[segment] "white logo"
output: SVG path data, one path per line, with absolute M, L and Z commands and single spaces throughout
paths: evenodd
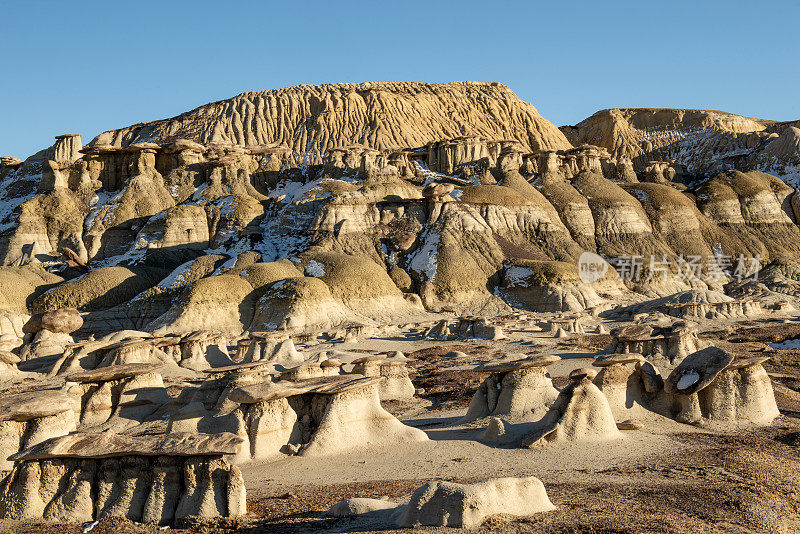
M 589 284 L 603 279 L 610 265 L 599 255 L 591 252 L 586 251 L 581 254 L 578 261 L 578 269 L 580 280 L 585 283 Z

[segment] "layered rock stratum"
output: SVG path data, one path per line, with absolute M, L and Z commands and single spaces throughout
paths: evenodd
M 627 256 L 671 262 L 688 255 L 707 263 L 714 258 L 755 258 L 760 267 L 772 262 L 795 262 L 800 251 L 797 193 L 780 176 L 791 177 L 798 154 L 795 125 L 703 110 L 606 110 L 572 127 L 557 128 L 502 84 L 467 82 L 433 84 L 397 82 L 303 86 L 244 94 L 173 117 L 102 133 L 84 147 L 78 134 L 58 135 L 54 144 L 23 161 L 6 157 L 0 163 L 0 272 L 8 291 L 2 301 L 4 332 L 13 346 L 27 314 L 42 314 L 66 308 L 81 312 L 83 333 L 125 330 L 184 334 L 200 329 L 227 331 L 330 331 L 347 325 L 401 323 L 444 310 L 491 315 L 515 306 L 536 311 L 564 312 L 595 308 L 626 292 L 658 297 L 686 290 L 720 290 L 733 279 L 732 265 L 712 273 L 707 267 L 688 280 L 673 269 L 654 274 L 645 266 L 643 280 L 623 280 L 611 274 L 588 283 L 579 276 L 577 260 L 586 251 L 598 254 L 602 261 Z M 66 341 L 47 336 L 37 354 L 58 350 Z M 779 292 L 770 283 L 761 292 Z
M 379 149 L 422 146 L 430 142 L 466 135 L 477 135 L 492 139 L 515 139 L 529 150 L 569 148 L 569 143 L 553 124 L 541 117 L 532 105 L 519 99 L 508 87 L 498 83 L 465 82 L 441 84 L 402 82 L 344 83 L 296 86 L 274 90 L 244 93 L 233 98 L 205 105 L 171 119 L 144 123 L 100 134 L 92 143 L 122 147 L 141 142 L 161 143 L 178 139 L 191 139 L 203 144 L 220 143 L 249 146 L 279 143 L 290 147 L 301 164 L 321 163 L 328 149 L 358 143 Z
M 630 158 L 638 170 L 645 171 L 655 161 L 673 161 L 683 167 L 689 174 L 706 173 L 729 169 L 762 171 L 782 177 L 795 187 L 800 179 L 800 120 L 783 122 L 746 117 L 721 111 L 688 109 L 633 108 L 602 110 L 574 126 L 567 126 L 560 128 L 573 144 L 593 144 L 607 149 L 613 158 Z

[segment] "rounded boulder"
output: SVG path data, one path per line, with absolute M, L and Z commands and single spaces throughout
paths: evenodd
M 74 308 L 61 308 L 61 309 L 33 315 L 30 319 L 23 327 L 24 333 L 36 333 L 42 330 L 47 330 L 54 333 L 71 333 L 79 329 L 83 324 L 83 319 L 79 311 Z

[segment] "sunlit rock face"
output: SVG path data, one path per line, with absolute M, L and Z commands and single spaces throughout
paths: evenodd
M 704 110 L 639 108 L 635 109 L 611 109 L 600 111 L 574 126 L 567 126 L 560 128 L 572 144 L 590 143 L 604 148 L 618 161 L 624 158 L 630 159 L 637 171 L 644 171 L 650 166 L 651 177 L 663 174 L 664 168 L 672 168 L 666 175 L 683 172 L 708 174 L 734 168 L 742 171 L 759 170 L 781 177 L 793 186 L 797 185 L 800 174 L 800 131 L 796 122 L 783 122 L 745 117 L 720 111 Z M 666 162 L 662 169 L 654 168 L 653 163 Z
M 60 273 L 45 296 L 39 284 L 23 285 L 13 313 L 40 313 L 68 306 L 85 313 L 85 329 L 142 329 L 184 332 L 221 325 L 224 330 L 271 329 L 335 329 L 350 324 L 406 320 L 433 311 L 454 310 L 460 313 L 497 313 L 514 306 L 553 311 L 577 311 L 598 306 L 631 289 L 655 297 L 686 290 L 721 290 L 731 273 L 713 281 L 702 271 L 694 281 L 678 281 L 673 271 L 635 281 L 606 278 L 586 283 L 575 274 L 579 256 L 587 250 L 609 260 L 625 256 L 672 261 L 683 256 L 757 257 L 762 265 L 774 260 L 794 261 L 800 251 L 800 236 L 796 223 L 800 202 L 791 185 L 762 171 L 766 161 L 779 161 L 788 170 L 796 154 L 796 127 L 717 112 L 677 110 L 612 110 L 599 113 L 576 126 L 558 129 L 502 84 L 465 83 L 444 84 L 383 83 L 306 86 L 244 94 L 168 119 L 105 132 L 83 147 L 80 136 L 68 135 L 26 160 L 0 158 L 0 263 L 11 269 L 34 266 Z M 693 138 L 705 142 L 693 152 L 681 148 Z M 719 155 L 738 150 L 736 158 Z

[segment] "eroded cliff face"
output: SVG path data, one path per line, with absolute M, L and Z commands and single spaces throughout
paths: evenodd
M 92 143 L 124 147 L 137 142 L 165 142 L 181 138 L 205 144 L 222 143 L 249 147 L 277 143 L 288 146 L 299 163 L 319 164 L 329 149 L 359 143 L 378 149 L 394 147 L 419 147 L 431 142 L 466 135 L 475 135 L 493 139 L 515 139 L 529 150 L 569 148 L 569 144 L 559 130 L 541 116 L 532 105 L 521 100 L 506 86 L 496 83 L 459 82 L 443 84 L 400 82 L 375 82 L 375 83 L 306 85 L 242 94 L 230 99 L 209 104 L 171 119 L 140 124 L 100 134 Z
M 797 194 L 779 178 L 762 172 L 729 170 L 682 181 L 688 167 L 675 162 L 649 160 L 655 151 L 632 142 L 655 121 L 675 129 L 689 127 L 734 136 L 763 134 L 775 124 L 712 112 L 647 111 L 621 110 L 611 128 L 622 131 L 610 144 L 570 146 L 560 132 L 501 84 L 337 84 L 252 93 L 203 107 L 176 118 L 107 132 L 84 148 L 77 136 L 59 136 L 54 145 L 25 160 L 0 159 L 0 263 L 13 270 L 39 265 L 60 274 L 49 291 L 20 295 L 13 313 L 46 311 L 69 305 L 86 313 L 86 331 L 130 329 L 166 332 L 213 328 L 230 330 L 335 329 L 345 325 L 410 321 L 431 311 L 454 310 L 464 313 L 493 313 L 515 306 L 551 311 L 574 311 L 596 306 L 630 290 L 662 295 L 691 288 L 720 288 L 729 278 L 710 280 L 706 271 L 689 283 L 668 272 L 637 283 L 607 278 L 591 283 L 581 280 L 575 269 L 584 250 L 610 259 L 626 255 L 673 261 L 682 256 L 758 256 L 762 263 L 796 260 L 800 254 Z
M 711 110 L 665 109 L 640 108 L 636 109 L 610 109 L 600 111 L 574 126 L 565 126 L 561 128 L 572 144 L 591 144 L 606 148 L 614 159 L 630 158 L 637 170 L 643 171 L 655 161 L 670 161 L 680 166 L 682 171 L 692 175 L 706 175 L 725 170 L 734 169 L 743 171 L 760 170 L 783 178 L 794 186 L 800 179 L 800 130 L 795 122 L 781 122 L 752 118 Z

